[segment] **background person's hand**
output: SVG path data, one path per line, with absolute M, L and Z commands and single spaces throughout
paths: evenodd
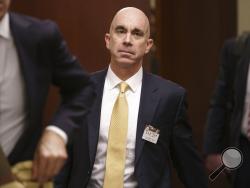
M 38 182 L 42 184 L 47 181 L 51 179 L 56 175 L 57 175 L 60 170 L 63 166 L 67 158 L 67 154 L 66 147 L 65 143 L 62 137 L 52 131 L 46 130 L 45 130 L 43 134 L 36 150 L 34 159 L 33 164 L 33 168 L 32 173 L 33 179 L 37 180 Z
M 210 173 L 220 167 L 223 163 L 222 164 L 221 154 L 211 154 L 207 155 L 207 156 L 205 160 L 205 165 L 207 169 Z

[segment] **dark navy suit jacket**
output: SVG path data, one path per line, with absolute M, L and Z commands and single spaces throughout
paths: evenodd
M 143 75 L 142 87 L 137 128 L 135 155 L 135 176 L 139 187 L 144 188 L 171 188 L 171 162 L 172 160 L 178 172 L 180 178 L 187 188 L 207 188 L 207 179 L 203 167 L 202 162 L 194 146 L 192 139 L 191 129 L 187 120 L 186 114 L 185 91 L 183 88 L 172 82 L 163 79 L 157 76 L 144 72 Z M 71 151 L 70 159 L 62 172 L 56 179 L 56 188 L 62 188 L 66 187 L 75 188 L 85 188 L 89 180 L 94 163 L 98 141 L 100 121 L 101 103 L 106 71 L 101 71 L 93 74 L 92 78 L 96 86 L 97 98 L 88 117 L 88 127 L 86 127 L 76 136 L 76 140 Z M 160 130 L 160 135 L 157 144 L 151 143 L 142 139 L 143 132 L 147 123 Z
M 23 134 L 8 158 L 11 164 L 24 160 L 31 159 L 33 158 L 34 151 L 43 129 L 42 120 L 43 112 L 50 84 L 53 84 L 59 87 L 61 96 L 61 103 L 58 109 L 50 123 L 64 130 L 68 136 L 70 141 L 75 128 L 79 127 L 82 123 L 84 116 L 87 112 L 87 107 L 90 101 L 85 95 L 84 89 L 90 91 L 87 93 L 91 93 L 91 85 L 89 81 L 89 77 L 81 68 L 75 57 L 70 54 L 62 37 L 55 23 L 48 21 L 41 21 L 37 19 L 26 16 L 13 13 L 10 13 L 10 27 L 17 51 L 25 84 L 27 99 L 28 121 Z

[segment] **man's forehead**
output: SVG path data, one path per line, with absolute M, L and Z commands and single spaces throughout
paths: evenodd
M 115 15 L 114 20 L 116 22 L 123 22 L 140 23 L 146 23 L 147 21 L 147 17 L 143 14 L 139 12 L 132 12 L 126 11 L 128 12 L 122 11 L 124 12 L 119 12 Z
M 134 17 L 130 16 L 123 16 L 119 17 L 119 16 L 117 17 L 113 20 L 112 25 L 113 29 L 118 28 L 116 27 L 121 27 L 132 30 L 137 29 L 141 30 L 143 31 L 148 29 L 148 27 L 147 23 L 145 19 L 138 19 Z
M 137 29 L 141 30 L 145 33 L 149 33 L 150 31 L 150 27 L 148 17 L 140 10 L 136 8 L 132 7 L 126 7 L 128 8 L 124 8 L 117 12 L 112 21 L 110 28 L 110 32 L 115 29 L 118 25 L 130 30 Z

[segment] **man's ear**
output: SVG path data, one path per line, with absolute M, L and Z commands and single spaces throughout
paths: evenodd
M 148 39 L 147 42 L 146 51 L 145 49 L 145 54 L 147 54 L 150 50 L 153 45 L 154 44 L 153 39 Z
M 105 41 L 107 50 L 108 49 L 110 49 L 110 34 L 108 33 L 105 34 Z

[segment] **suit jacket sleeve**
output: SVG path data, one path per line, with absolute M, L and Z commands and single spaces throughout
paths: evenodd
M 197 151 L 197 149 L 194 144 L 192 138 L 192 132 L 191 127 L 189 124 L 186 112 L 187 106 L 184 94 L 180 100 L 178 108 L 176 115 L 176 122 L 173 130 L 170 148 L 171 147 L 170 153 L 171 151 L 171 157 L 174 165 L 177 170 L 178 175 L 184 184 L 188 188 L 207 188 L 207 179 L 202 161 L 200 155 Z
M 79 63 L 75 57 L 71 55 L 67 47 L 66 43 L 63 39 L 56 25 L 52 22 L 48 22 L 47 26 L 48 30 L 48 34 L 45 38 L 43 43 L 47 49 L 50 59 L 52 63 L 52 83 L 60 88 L 61 101 L 60 105 L 58 109 L 50 123 L 51 124 L 57 126 L 61 129 L 67 134 L 69 139 L 70 139 L 73 132 L 75 128 L 77 128 L 83 124 L 83 119 L 92 103 L 94 94 L 93 93 L 93 85 L 90 80 L 88 75 L 81 67 Z
M 222 50 L 222 54 L 218 80 L 217 80 L 213 96 L 210 102 L 210 105 L 207 117 L 207 122 L 204 140 L 204 150 L 205 154 L 217 153 L 221 153 L 224 148 L 226 147 L 225 142 L 227 138 L 229 127 L 227 127 L 229 124 L 229 119 L 231 114 L 233 103 L 233 85 L 237 60 L 237 56 L 233 55 L 233 51 L 235 44 L 235 40 L 228 40 L 225 44 Z

